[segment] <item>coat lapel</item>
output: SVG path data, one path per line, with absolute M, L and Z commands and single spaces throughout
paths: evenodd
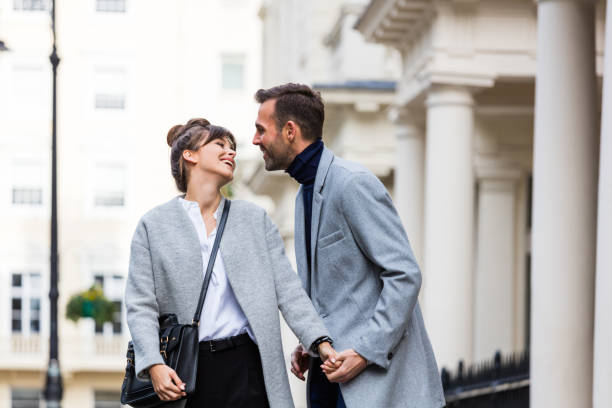
M 315 256 L 316 246 L 318 238 L 319 225 L 320 217 L 322 206 L 324 200 L 322 194 L 315 189 L 313 192 L 312 213 L 311 224 L 311 244 L 311 266 L 315 265 Z
M 332 152 L 326 148 L 324 148 L 319 163 L 315 180 L 313 191 L 312 216 L 311 221 L 311 265 L 315 266 L 316 250 L 316 244 L 317 246 L 319 228 L 321 211 L 323 206 L 324 198 L 321 192 L 325 182 L 328 172 L 330 166 L 333 161 L 334 156 Z
M 177 196 L 170 207 L 170 214 L 167 218 L 175 230 L 175 232 L 169 236 L 179 236 L 186 235 L 185 245 L 187 246 L 185 253 L 188 254 L 187 258 L 179 260 L 186 265 L 183 271 L 181 269 L 182 278 L 188 279 L 189 282 L 193 282 L 193 292 L 194 296 L 189 297 L 190 299 L 194 297 L 197 304 L 197 298 L 203 283 L 203 263 L 201 253 L 200 243 L 196 229 L 184 208 L 182 203 Z
M 249 271 L 248 258 L 243 256 L 236 256 L 236 248 L 243 247 L 241 232 L 242 230 L 241 225 L 240 214 L 232 207 L 230 210 L 219 248 L 219 254 L 222 258 L 226 274 L 234 292 L 241 292 L 245 288 L 249 288 L 249 281 L 253 277 L 249 277 L 247 271 Z
M 307 258 L 305 243 L 305 231 L 303 195 L 302 187 L 300 186 L 296 199 L 295 210 L 295 220 L 294 229 L 295 239 L 294 243 L 298 273 L 305 291 L 310 295 L 310 275 L 308 271 Z

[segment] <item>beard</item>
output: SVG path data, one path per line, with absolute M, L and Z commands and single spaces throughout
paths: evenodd
M 264 158 L 265 166 L 266 171 L 270 171 L 283 170 L 283 166 L 276 160 L 271 156 L 269 152 L 267 152 L 268 156 L 267 158 Z
M 265 149 L 264 152 L 267 157 L 264 156 L 265 168 L 268 171 L 285 170 L 289 167 L 290 163 L 288 163 L 291 154 L 288 148 L 284 146 L 280 145 L 281 146 L 270 146 L 270 149 Z

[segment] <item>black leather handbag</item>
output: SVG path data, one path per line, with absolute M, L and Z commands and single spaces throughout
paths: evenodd
M 196 384 L 199 344 L 199 325 L 201 312 L 221 239 L 231 204 L 230 200 L 226 200 L 207 267 L 197 307 L 191 324 L 179 324 L 176 314 L 165 314 L 159 317 L 160 335 L 160 352 L 166 365 L 175 370 L 180 379 L 185 383 L 185 392 L 188 397 L 194 393 Z M 136 376 L 133 342 L 129 341 L 127 352 L 127 364 L 125 370 L 125 375 L 121 391 L 121 403 L 130 405 L 137 408 L 151 408 L 160 406 L 171 401 L 161 401 L 155 392 L 151 381 L 141 381 Z

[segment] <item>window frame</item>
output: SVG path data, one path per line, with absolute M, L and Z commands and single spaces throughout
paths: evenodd
M 3 191 L 1 195 L 4 206 L 11 214 L 21 217 L 41 219 L 49 217 L 50 211 L 51 166 L 49 158 L 40 154 L 14 154 L 7 159 L 6 167 L 0 169 L 7 171 L 10 176 L 5 178 L 5 183 L 0 184 Z M 17 166 L 16 163 L 30 163 L 35 162 L 39 163 L 42 169 L 40 189 L 41 191 L 41 204 L 32 205 L 28 204 L 13 203 L 13 192 L 15 188 L 19 186 L 18 180 L 14 173 Z
M 232 93 L 241 93 L 245 91 L 247 87 L 247 58 L 245 53 L 240 53 L 222 53 L 220 59 L 220 87 L 223 92 Z M 225 79 L 233 79 L 231 78 L 226 78 L 226 66 L 233 66 L 241 66 L 240 86 L 228 86 Z
M 103 156 L 92 156 L 89 165 L 89 179 L 93 181 L 89 185 L 85 202 L 86 206 L 85 211 L 86 217 L 93 219 L 124 219 L 128 216 L 131 203 L 130 194 L 132 185 L 131 178 L 131 165 L 127 159 L 122 157 L 110 157 L 105 155 Z M 96 199 L 99 190 L 97 181 L 99 166 L 106 164 L 116 164 L 122 166 L 124 170 L 123 177 L 123 205 L 119 206 L 112 206 L 96 205 Z
M 95 116 L 101 117 L 109 115 L 122 115 L 129 110 L 129 70 L 127 64 L 106 64 L 102 61 L 95 61 L 92 66 L 91 77 L 91 82 L 92 86 L 89 104 L 91 110 Z M 111 103 L 114 99 L 117 102 L 115 106 Z M 104 76 L 108 76 L 112 79 L 109 80 Z
M 11 9 L 15 12 L 22 13 L 20 12 L 29 13 L 40 13 L 49 12 L 51 8 L 51 2 L 48 0 L 12 0 L 12 5 Z M 23 8 L 23 5 L 21 8 L 17 8 L 16 3 L 28 3 L 30 4 L 39 3 L 43 4 L 43 8 Z
M 31 121 L 32 117 L 36 117 L 45 122 L 51 119 L 52 84 L 48 79 L 52 72 L 47 61 L 39 57 L 25 56 L 17 56 L 12 58 L 7 73 L 10 78 L 8 92 L 13 101 L 7 108 L 14 120 L 19 121 Z
M 93 329 L 94 335 L 107 337 L 118 336 L 123 336 L 126 332 L 127 327 L 126 322 L 124 298 L 123 297 L 126 280 L 125 276 L 118 272 L 111 269 L 105 269 L 95 268 L 92 272 L 92 284 L 98 283 L 100 280 L 104 295 L 107 299 L 116 304 L 118 301 L 120 305 L 115 317 L 119 317 L 118 321 L 106 322 L 102 325 L 100 325 L 96 322 L 94 322 Z M 108 280 L 119 280 L 121 288 L 117 293 L 108 293 L 110 289 L 106 283 Z M 117 330 L 117 324 L 119 325 Z
M 95 0 L 94 8 L 96 13 L 104 14 L 117 15 L 123 15 L 127 13 L 128 4 L 127 6 L 127 0 Z M 110 8 L 103 9 L 99 6 L 102 4 L 107 4 L 120 3 L 121 1 L 123 4 L 123 8 L 119 9 L 115 8 L 116 9 Z
M 40 336 L 44 330 L 42 317 L 45 313 L 43 271 L 33 268 L 24 268 L 20 269 L 12 268 L 9 272 L 7 280 L 9 285 L 9 308 L 10 318 L 8 330 L 11 335 L 16 335 L 25 337 L 34 336 Z M 32 300 L 38 300 L 38 331 L 32 331 L 33 315 Z M 19 330 L 14 330 L 15 313 L 14 304 L 15 300 L 19 300 L 20 304 L 19 323 Z M 39 285 L 38 289 L 33 288 L 32 282 L 35 275 L 37 275 L 39 280 Z M 14 285 L 14 276 L 21 276 L 21 284 L 19 287 Z M 36 289 L 39 293 L 35 293 Z
M 11 408 L 24 408 L 33 406 L 42 407 L 43 405 L 43 398 L 41 389 L 34 388 L 14 387 L 10 387 L 10 398 Z M 23 393 L 25 394 L 30 393 L 32 397 L 28 398 L 20 399 L 19 402 L 24 402 L 28 405 L 22 404 L 16 405 L 15 394 L 17 392 Z M 33 397 L 33 393 L 37 393 L 37 397 Z

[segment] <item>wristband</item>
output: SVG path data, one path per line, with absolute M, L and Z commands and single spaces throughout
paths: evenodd
M 311 347 L 311 350 L 316 353 L 318 354 L 318 349 L 319 345 L 325 342 L 329 342 L 331 346 L 332 344 L 333 346 L 333 340 L 328 336 L 323 336 L 314 341 Z

